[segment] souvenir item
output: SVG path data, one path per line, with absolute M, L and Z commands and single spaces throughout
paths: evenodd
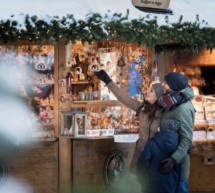
M 64 94 L 61 94 L 59 97 L 59 101 L 63 103 L 67 100 L 66 99 Z
M 100 70 L 100 68 L 99 64 L 92 64 L 89 66 L 89 70 L 92 72 L 95 72 Z
M 72 67 L 73 60 L 71 51 L 72 45 L 71 43 L 67 45 L 66 48 L 66 67 Z
M 122 57 L 118 59 L 117 64 L 118 67 L 124 67 L 125 66 L 125 62 L 123 58 Z
M 199 130 L 197 131 L 193 131 L 193 141 L 196 142 L 203 142 L 207 140 L 207 132 L 204 130 Z
M 101 67 L 98 62 L 96 58 L 96 57 L 92 56 L 94 57 L 91 57 L 90 61 L 91 60 L 90 62 L 89 69 L 91 72 L 99 71 L 101 68 Z
M 205 115 L 206 119 L 209 124 L 215 124 L 215 97 L 209 96 L 205 96 L 205 105 L 204 103 L 205 111 Z
M 207 140 L 211 140 L 209 141 L 214 140 L 215 140 L 215 129 L 211 127 L 210 126 L 207 130 Z
M 67 93 L 70 93 L 72 90 L 72 83 L 71 85 L 72 80 L 73 76 L 72 78 L 72 73 L 70 72 L 69 71 L 66 77 L 66 83 L 67 89 Z
M 85 92 L 79 92 L 79 100 L 85 100 Z
M 58 84 L 59 82 L 59 87 L 65 87 L 66 85 L 66 79 L 64 78 L 60 79 L 59 78 Z
M 69 135 L 75 137 L 85 137 L 86 135 L 86 120 L 87 114 L 85 112 L 75 111 L 71 111 L 67 112 L 62 112 L 61 116 L 62 120 L 61 131 L 61 135 L 66 136 L 64 135 Z
M 85 76 L 83 72 L 82 73 L 82 68 L 80 67 L 76 67 L 76 74 L 79 75 L 79 80 L 85 80 Z
M 47 70 L 47 64 L 45 62 L 45 57 L 39 56 L 39 59 L 37 63 L 36 62 L 34 67 L 36 70 L 43 71 Z
M 123 58 L 123 53 L 121 53 L 117 61 L 117 66 L 120 67 L 124 67 L 125 65 L 124 56 Z

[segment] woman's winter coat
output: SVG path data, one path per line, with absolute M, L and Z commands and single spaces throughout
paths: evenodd
M 193 89 L 189 87 L 188 87 L 181 91 L 180 92 L 189 100 L 186 102 L 181 104 L 172 110 L 166 110 L 162 112 L 161 125 L 168 119 L 176 119 L 180 122 L 181 126 L 179 130 L 180 141 L 176 151 L 170 156 L 175 159 L 177 163 L 181 163 L 182 165 L 182 170 L 181 179 L 185 181 L 188 181 L 190 168 L 190 163 L 189 156 L 187 152 L 192 146 L 193 128 L 195 116 L 195 110 L 193 106 L 191 101 L 194 96 Z
M 149 118 L 147 114 L 142 112 L 139 115 L 139 136 L 140 136 L 136 144 L 133 157 L 130 166 L 130 170 L 133 172 L 137 171 L 136 170 L 137 162 L 140 155 L 148 139 L 154 136 L 156 132 L 157 132 L 160 125 L 160 121 L 161 111 L 159 110 L 157 110 L 155 118 L 154 118 L 151 120 L 149 120 Z M 112 80 L 107 86 L 110 91 L 116 96 L 116 98 L 126 106 L 131 109 L 135 111 L 142 105 L 142 102 L 140 102 L 130 97 L 126 91 L 122 89 L 120 89 Z

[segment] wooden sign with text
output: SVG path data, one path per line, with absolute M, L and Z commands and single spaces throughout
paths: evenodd
M 170 0 L 132 0 L 133 5 L 138 9 L 140 9 L 142 11 L 154 13 L 173 14 L 172 13 L 172 11 L 168 9 L 170 2 Z

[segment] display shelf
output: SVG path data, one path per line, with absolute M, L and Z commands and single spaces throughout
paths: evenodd
M 73 108 L 79 108 L 83 107 L 81 108 L 90 107 L 101 107 L 116 106 L 121 106 L 123 105 L 120 101 L 116 100 L 94 100 L 90 101 L 72 101 L 71 106 Z
M 195 123 L 194 125 L 194 129 L 198 129 L 196 130 L 201 129 L 203 128 L 206 129 L 209 127 L 215 127 L 215 124 L 206 122 L 202 123 Z
M 114 139 L 114 136 L 103 136 L 91 137 L 87 136 L 83 137 L 76 137 L 65 135 L 61 135 L 62 138 L 69 138 L 75 140 L 94 140 L 109 139 Z
M 211 110 L 205 109 L 205 111 L 210 112 L 214 112 L 215 110 L 215 109 Z
M 89 81 L 78 81 L 76 82 L 72 82 L 72 85 L 76 85 L 85 84 L 89 84 Z
M 37 142 L 52 142 L 57 141 L 58 138 L 31 138 L 30 141 Z
M 199 129 L 206 128 L 208 127 L 208 124 L 205 122 L 203 123 L 195 123 L 194 125 L 194 129 L 198 129 L 197 130 Z

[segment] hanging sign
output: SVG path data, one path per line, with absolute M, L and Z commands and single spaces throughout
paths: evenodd
M 159 13 L 168 14 L 172 14 L 172 11 L 168 9 L 170 2 L 170 0 L 132 0 L 133 5 L 138 9 L 140 9 L 142 11 L 153 13 Z

